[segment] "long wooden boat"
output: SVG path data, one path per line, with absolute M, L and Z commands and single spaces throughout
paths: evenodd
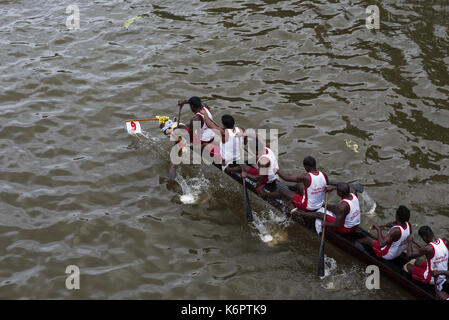
M 405 253 L 393 260 L 385 260 L 377 257 L 369 246 L 360 244 L 356 239 L 369 235 L 367 231 L 360 227 L 354 233 L 347 235 L 339 234 L 330 230 L 326 230 L 326 241 L 346 252 L 363 262 L 369 265 L 377 265 L 382 273 L 395 282 L 418 299 L 436 299 L 433 285 L 429 285 L 415 280 L 406 272 L 401 267 L 410 260 Z M 275 207 L 290 216 L 289 212 L 284 202 L 280 199 L 262 199 Z M 294 214 L 293 219 L 312 232 L 316 235 L 315 227 Z M 246 182 L 247 187 L 258 197 L 255 188 L 255 182 L 247 177 Z M 240 173 L 225 173 L 233 179 L 241 184 L 243 183 Z M 276 188 L 287 188 L 289 187 L 276 180 Z M 444 291 L 449 292 L 449 285 L 447 281 L 444 286 Z M 221 165 L 213 164 L 221 171 Z
M 377 265 L 381 272 L 404 289 L 417 298 L 422 299 L 436 299 L 434 286 L 423 283 L 413 279 L 410 275 L 402 269 L 403 265 L 411 260 L 403 253 L 395 259 L 391 260 L 385 260 L 377 257 L 374 253 L 371 247 L 360 243 L 356 240 L 370 234 L 360 226 L 356 231 L 350 234 L 344 235 L 335 232 L 331 230 L 326 230 L 325 240 L 363 262 L 369 265 Z M 261 199 L 263 200 L 290 216 L 291 216 L 285 203 L 280 199 Z M 308 223 L 300 217 L 295 214 L 292 218 L 297 222 L 310 231 L 316 234 L 314 224 Z M 253 192 L 256 196 L 260 198 L 255 189 L 256 182 L 247 177 L 246 182 L 247 188 Z M 239 183 L 243 184 L 242 178 L 239 173 L 231 172 L 226 174 Z M 281 188 L 288 189 L 288 186 L 276 180 L 276 189 Z M 449 292 L 449 280 L 444 285 L 443 291 Z M 222 171 L 220 163 L 213 165 Z

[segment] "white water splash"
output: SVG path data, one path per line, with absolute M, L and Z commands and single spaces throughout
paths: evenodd
M 324 259 L 325 267 L 325 273 L 323 277 L 319 277 L 322 279 L 326 278 L 328 276 L 332 273 L 333 270 L 336 270 L 337 266 L 336 260 L 335 260 L 332 258 L 325 255 Z
M 291 221 L 285 214 L 269 209 L 260 213 L 253 212 L 253 216 L 254 220 L 252 224 L 253 230 L 259 238 L 270 246 L 274 246 L 278 243 L 285 241 L 287 238 L 287 232 L 283 230 L 290 224 Z
M 202 204 L 206 202 L 210 197 L 210 196 L 207 192 L 204 196 L 204 190 L 207 190 L 209 185 L 209 181 L 203 176 L 185 179 L 181 175 L 177 175 L 176 180 L 181 187 L 182 191 L 182 195 L 180 195 L 180 201 L 185 204 L 193 204 L 198 203 Z
M 362 198 L 368 209 L 367 212 L 368 215 L 373 215 L 377 206 L 376 202 L 370 197 L 366 191 L 360 194 L 362 194 Z

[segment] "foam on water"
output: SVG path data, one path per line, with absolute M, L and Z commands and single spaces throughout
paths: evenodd
M 182 190 L 182 195 L 180 195 L 180 201 L 185 204 L 193 204 L 197 203 L 202 204 L 208 201 L 210 197 L 208 193 L 204 195 L 204 190 L 208 190 L 209 182 L 202 174 L 198 177 L 189 178 L 185 179 L 181 175 L 177 175 L 176 180 L 179 184 Z
M 284 229 L 289 225 L 290 221 L 287 216 L 280 212 L 270 209 L 267 210 L 260 213 L 253 212 L 253 216 L 254 220 L 252 224 L 252 232 L 264 242 L 271 246 L 278 244 L 287 240 L 287 233 Z
M 325 273 L 323 277 L 320 278 L 323 279 L 330 275 L 334 269 L 335 271 L 337 267 L 336 259 L 335 261 L 332 257 L 327 257 L 326 254 L 324 259 L 325 265 Z
M 363 201 L 366 206 L 367 210 L 368 209 L 366 213 L 369 215 L 373 215 L 377 206 L 376 202 L 370 197 L 366 191 L 362 192 L 364 193 L 361 193 Z

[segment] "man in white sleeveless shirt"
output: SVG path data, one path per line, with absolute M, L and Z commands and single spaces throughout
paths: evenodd
M 291 209 L 295 207 L 303 211 L 315 211 L 322 207 L 324 203 L 324 196 L 328 179 L 325 173 L 316 169 L 316 160 L 310 156 L 306 156 L 303 161 L 303 165 L 306 172 L 295 175 L 290 175 L 280 171 L 277 172 L 282 179 L 289 182 L 297 182 L 293 187 L 298 191 L 296 192 L 285 189 L 279 189 L 273 192 L 268 193 L 264 192 L 260 192 L 262 197 L 277 198 L 281 197 L 288 201 Z
M 447 239 L 441 238 L 436 238 L 433 232 L 429 226 L 422 226 L 418 231 L 418 233 L 422 239 L 427 245 L 416 250 L 412 246 L 413 237 L 411 233 L 408 238 L 407 257 L 413 259 L 403 266 L 405 271 L 410 273 L 413 279 L 420 281 L 427 284 L 434 284 L 434 279 L 432 276 L 432 271 L 444 271 L 448 270 L 449 243 Z M 441 292 L 443 284 L 446 280 L 446 276 L 443 274 L 438 276 L 437 287 Z M 422 256 L 426 257 L 424 261 L 418 262 L 414 259 Z
M 327 213 L 325 224 L 326 229 L 332 230 L 342 234 L 347 234 L 356 230 L 360 223 L 360 210 L 359 201 L 357 197 L 356 191 L 349 187 L 348 183 L 338 183 L 336 188 L 328 186 L 325 189 L 331 191 L 335 189 L 337 190 L 337 194 L 341 197 L 341 201 L 337 205 L 327 204 Z M 292 214 L 299 214 L 303 216 L 317 219 L 316 224 L 317 232 L 320 232 L 322 227 L 321 225 L 324 217 L 324 208 L 321 208 L 315 212 L 310 212 L 297 208 L 292 211 Z
M 223 162 L 222 166 L 222 170 L 228 173 L 234 171 L 241 172 L 240 164 L 243 163 L 242 158 L 243 146 L 246 141 L 247 137 L 243 135 L 246 129 L 238 127 L 235 127 L 235 123 L 234 118 L 230 115 L 222 115 L 222 123 L 225 129 L 220 129 L 221 136 L 220 152 Z
M 392 260 L 399 256 L 407 246 L 407 239 L 412 231 L 409 223 L 410 213 L 409 209 L 401 204 L 396 211 L 395 220 L 393 222 L 386 224 L 390 229 L 385 237 L 382 234 L 381 228 L 375 224 L 373 227 L 377 231 L 369 236 L 358 240 L 358 241 L 371 247 L 377 256 L 386 260 Z
M 219 156 L 219 152 L 220 153 L 218 144 L 213 144 L 215 132 L 219 132 L 220 128 L 213 120 L 213 117 L 207 105 L 203 104 L 199 97 L 194 96 L 187 100 L 182 100 L 178 101 L 178 106 L 182 106 L 188 103 L 194 115 L 191 119 L 186 129 L 189 134 L 191 144 L 194 140 L 194 136 L 197 137 L 201 144 L 201 151 L 207 146 L 210 151 L 210 157 Z M 194 132 L 194 128 L 193 124 L 195 121 L 199 122 L 199 127 L 200 129 Z

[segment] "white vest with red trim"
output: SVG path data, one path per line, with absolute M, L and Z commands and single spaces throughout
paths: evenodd
M 309 171 L 310 181 L 310 185 L 306 188 L 305 193 L 307 200 L 307 210 L 314 211 L 322 207 L 324 203 L 325 189 L 327 182 L 325 176 L 320 170 L 319 173 L 316 175 L 310 172 Z
M 404 229 L 403 227 L 399 225 L 395 226 L 390 229 L 391 230 L 394 228 L 399 228 L 401 235 L 399 239 L 381 248 L 382 256 L 383 259 L 390 260 L 394 259 L 400 255 L 404 250 L 407 246 L 407 238 L 410 234 L 410 230 L 411 230 L 410 226 L 408 222 L 406 222 L 406 228 Z
M 424 273 L 424 277 L 427 278 L 430 276 L 430 284 L 434 284 L 434 278 L 431 274 L 432 270 L 447 271 L 448 265 L 448 256 L 449 252 L 443 240 L 439 238 L 436 243 L 432 242 L 428 243 L 434 248 L 434 254 L 432 258 L 427 260 L 426 269 Z M 446 276 L 441 274 L 438 278 L 437 286 L 438 285 L 440 291 L 442 286 L 446 280 Z
M 266 147 L 265 148 L 266 154 L 260 156 L 257 162 L 259 165 L 259 163 L 263 157 L 267 158 L 270 162 L 270 166 L 267 168 L 260 168 L 259 166 L 259 174 L 263 175 L 267 175 L 268 179 L 267 183 L 270 183 L 278 179 L 278 175 L 276 173 L 279 169 L 278 162 L 274 153 L 270 148 Z
M 346 215 L 344 223 L 344 227 L 348 229 L 360 224 L 360 210 L 359 201 L 357 197 L 354 193 L 351 193 L 352 199 L 343 199 L 340 201 L 345 202 L 349 205 L 350 209 L 349 213 Z
M 241 128 L 236 127 L 232 129 L 225 129 L 225 140 L 227 137 L 227 141 L 222 141 L 220 147 L 221 157 L 225 160 L 225 164 L 228 164 L 240 160 L 240 151 L 241 146 L 240 141 L 242 138 L 236 135 L 241 132 Z
M 203 124 L 201 128 L 201 141 L 206 142 L 210 142 L 214 137 L 215 136 L 213 131 L 207 126 L 205 116 L 200 112 L 195 113 L 203 118 Z M 213 118 L 211 112 L 209 111 L 207 107 L 203 106 L 201 110 L 205 110 L 208 116 L 212 121 Z

